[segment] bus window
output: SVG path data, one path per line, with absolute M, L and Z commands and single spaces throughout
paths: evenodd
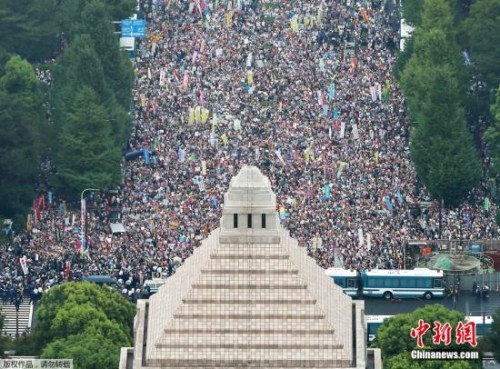
M 345 278 L 338 277 L 334 277 L 334 283 L 339 286 L 343 288 L 347 287 L 345 285 Z
M 357 288 L 357 283 L 356 279 L 347 279 L 347 288 Z
M 398 287 L 405 288 L 415 288 L 416 286 L 416 282 L 414 278 L 401 278 L 400 281 L 400 286 Z
M 419 278 L 418 278 L 416 282 L 416 287 L 419 288 L 423 288 L 427 287 L 427 280 Z
M 434 288 L 442 288 L 442 280 L 440 279 L 434 279 Z
M 393 288 L 398 287 L 398 279 L 394 278 L 388 278 L 384 280 L 383 286 L 387 288 Z

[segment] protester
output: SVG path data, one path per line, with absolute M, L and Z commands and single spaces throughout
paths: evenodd
M 403 268 L 403 244 L 412 239 L 434 240 L 439 237 L 439 208 L 419 206 L 430 200 L 424 187 L 418 184 L 409 156 L 408 125 L 404 99 L 391 73 L 395 60 L 394 45 L 399 45 L 397 8 L 382 7 L 379 1 L 352 2 L 298 1 L 193 1 L 141 1 L 141 10 L 148 23 L 148 36 L 139 42 L 134 102 L 134 124 L 123 166 L 124 180 L 119 192 L 111 198 L 105 194 L 94 195 L 88 221 L 88 257 L 78 257 L 80 216 L 78 210 L 68 210 L 62 202 L 37 199 L 31 231 L 17 237 L 18 253 L 12 247 L 2 257 L 4 273 L 9 280 L 21 280 L 27 286 L 45 289 L 54 283 L 88 274 L 109 274 L 116 277 L 125 296 L 133 300 L 142 295 L 144 279 L 171 275 L 210 232 L 219 226 L 224 194 L 232 178 L 243 164 L 256 165 L 270 178 L 276 195 L 281 222 L 322 267 L 341 265 L 347 268 Z M 443 212 L 442 237 L 448 239 L 490 238 L 495 235 L 494 205 L 483 206 L 483 193 L 478 190 L 458 209 Z M 121 220 L 128 232 L 112 236 L 108 223 L 111 207 L 121 206 Z M 21 255 L 27 255 L 27 275 L 14 266 Z M 47 191 L 40 196 L 47 199 Z

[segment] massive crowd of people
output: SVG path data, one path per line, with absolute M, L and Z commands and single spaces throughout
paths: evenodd
M 412 239 L 434 240 L 440 236 L 446 239 L 475 239 L 496 237 L 493 203 L 484 204 L 484 188 L 475 191 L 461 209 L 443 211 L 443 229 L 438 228 L 438 206 L 420 206 L 430 201 L 425 189 L 417 180 L 409 155 L 408 119 L 404 99 L 391 73 L 399 43 L 398 9 L 393 1 L 302 1 L 228 0 L 202 1 L 157 0 L 141 2 L 141 13 L 147 21 L 148 36 L 137 43 L 134 124 L 128 146 L 134 160 L 123 160 L 123 184 L 115 194 L 94 193 L 88 201 L 88 257 L 75 257 L 81 225 L 78 205 L 75 210 L 45 192 L 41 194 L 31 231 L 17 236 L 0 257 L 3 280 L 13 284 L 22 283 L 29 289 L 49 286 L 58 281 L 87 274 L 110 274 L 118 278 L 126 294 L 136 296 L 145 280 L 156 274 L 168 276 L 219 223 L 224 194 L 231 179 L 243 164 L 257 165 L 270 179 L 277 196 L 279 216 L 283 223 L 323 268 L 341 265 L 347 268 L 403 268 L 403 244 Z M 127 232 L 112 236 L 109 226 L 110 212 L 118 206 L 121 210 L 121 220 Z M 27 275 L 17 265 L 24 254 L 27 261 Z

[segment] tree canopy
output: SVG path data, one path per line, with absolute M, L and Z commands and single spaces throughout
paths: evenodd
M 137 2 L 134 0 L 67 0 L 64 1 L 62 10 L 63 16 L 63 30 L 69 35 L 71 39 L 75 36 L 86 32 L 81 28 L 85 28 L 85 25 L 89 20 L 85 18 L 86 14 L 84 10 L 87 6 L 93 2 L 105 5 L 110 21 L 118 21 L 130 17 L 134 12 Z
M 493 323 L 491 331 L 487 333 L 484 337 L 483 344 L 483 351 L 493 352 L 496 361 L 500 361 L 500 309 L 498 309 L 493 317 Z
M 463 21 L 462 30 L 465 37 L 464 47 L 468 48 L 470 52 L 470 57 L 474 65 L 474 69 L 482 78 L 487 84 L 488 89 L 496 89 L 500 83 L 500 48 L 497 46 L 500 45 L 500 0 L 477 0 L 472 4 L 469 17 Z
M 485 134 L 485 138 L 488 143 L 492 159 L 492 164 L 491 171 L 494 176 L 500 176 L 500 88 L 497 90 L 495 102 L 491 105 L 491 112 L 493 116 L 494 121 L 492 125 L 487 129 Z
M 66 338 L 59 339 L 51 343 L 45 348 L 40 357 L 53 359 L 62 358 L 73 358 L 74 369 L 92 369 L 113 368 L 118 366 L 120 351 L 120 346 L 111 339 L 91 331 L 85 329 L 84 333 L 72 335 Z
M 402 0 L 401 4 L 402 8 L 403 18 L 410 24 L 414 26 L 421 24 L 421 15 L 423 7 L 423 1 L 419 0 Z
M 80 87 L 66 116 L 66 121 L 60 133 L 60 146 L 55 161 L 57 169 L 55 183 L 60 192 L 75 196 L 85 188 L 104 188 L 108 186 L 118 184 L 120 180 L 120 169 L 119 164 L 121 157 L 121 150 L 115 144 L 111 122 L 107 119 L 106 108 L 100 103 L 96 93 L 90 87 Z
M 73 358 L 75 369 L 80 369 L 116 367 L 118 364 L 120 348 L 131 344 L 133 337 L 132 325 L 135 312 L 135 307 L 111 288 L 103 287 L 87 282 L 72 282 L 55 287 L 43 296 L 37 314 L 37 324 L 34 337 L 42 358 Z
M 55 190 L 57 196 L 74 199 L 83 187 L 99 187 L 104 189 L 119 183 L 121 154 L 131 128 L 131 117 L 128 113 L 131 105 L 134 76 L 132 63 L 119 47 L 119 40 L 112 22 L 128 18 L 133 14 L 136 1 L 132 0 L 0 0 L 0 78 L 0 169 L 2 173 L 0 180 L 0 215 L 14 219 L 17 228 L 22 228 L 26 214 L 35 196 L 35 187 L 39 185 L 48 186 Z M 57 175 L 39 181 L 38 164 L 48 158 L 56 167 Z M 37 63 L 37 68 L 47 70 L 52 84 L 40 84 L 31 65 L 21 58 Z
M 414 37 L 413 54 L 406 63 L 400 76 L 401 86 L 407 99 L 409 111 L 412 123 L 410 145 L 411 154 L 418 176 L 425 184 L 430 193 L 435 200 L 444 200 L 445 206 L 454 207 L 459 205 L 477 183 L 481 175 L 481 164 L 470 133 L 467 128 L 464 109 L 465 81 L 465 72 L 458 48 L 450 31 L 453 24 L 449 6 L 445 0 L 425 0 L 422 14 L 421 27 L 417 27 Z
M 34 197 L 34 183 L 38 168 L 39 154 L 42 149 L 43 133 L 48 128 L 46 118 L 43 112 L 43 95 L 32 66 L 18 56 L 12 56 L 4 68 L 4 75 L 0 77 L 0 173 L 0 214 L 8 218 L 14 217 L 21 214 L 25 214 L 31 205 Z
M 0 39 L 0 48 L 3 48 L 9 52 L 18 54 L 24 58 L 34 61 L 50 58 L 55 50 L 57 46 L 59 28 L 58 21 L 58 8 L 55 1 L 51 0 L 0 0 L 0 33 L 2 36 Z

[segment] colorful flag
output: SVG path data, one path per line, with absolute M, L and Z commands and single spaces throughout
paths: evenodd
M 21 267 L 24 275 L 28 275 L 29 272 L 27 264 L 27 260 L 26 256 L 23 256 L 20 260 Z
M 377 99 L 377 91 L 376 86 L 370 86 L 370 92 L 372 100 L 372 102 L 375 102 Z
M 357 124 L 353 124 L 352 127 L 352 131 L 353 137 L 356 141 L 357 140 L 360 138 L 359 133 L 357 126 Z
M 65 276 L 66 279 L 68 280 L 70 276 L 70 272 L 71 262 L 68 260 L 67 262 L 66 260 Z
M 342 175 L 344 168 L 345 164 L 346 163 L 340 162 L 339 167 L 337 173 L 337 179 L 340 179 Z
M 247 82 L 249 85 L 253 85 L 254 79 L 253 71 L 249 70 L 247 72 Z
M 85 231 L 86 227 L 86 199 L 84 198 L 82 199 L 81 200 L 81 244 L 81 251 L 85 251 L 86 247 Z
M 362 228 L 358 228 L 358 236 L 359 246 L 364 246 L 364 239 L 363 232 Z
M 344 138 L 345 134 L 345 124 L 346 126 L 345 122 L 343 122 L 341 123 L 340 138 Z
M 335 107 L 333 110 L 333 119 L 335 120 L 339 119 L 340 115 L 340 113 L 338 109 L 338 108 Z
M 325 185 L 323 189 L 324 193 L 324 198 L 325 200 L 329 200 L 331 196 L 330 192 L 331 190 L 329 185 L 327 185 L 329 184 Z
M 490 201 L 488 197 L 485 197 L 484 200 L 484 208 L 486 212 L 489 212 L 490 210 Z
M 388 211 L 392 211 L 393 207 L 391 199 L 389 196 L 386 196 L 384 199 L 386 206 L 386 207 Z
M 331 85 L 330 83 L 328 95 L 329 100 L 333 100 L 335 97 L 336 87 L 334 83 L 332 83 Z
M 209 115 L 209 110 L 205 108 L 202 108 L 201 115 L 201 121 L 202 123 L 206 123 L 208 119 Z
M 195 119 L 195 115 L 194 108 L 189 108 L 188 120 L 188 124 L 190 125 L 194 123 Z

